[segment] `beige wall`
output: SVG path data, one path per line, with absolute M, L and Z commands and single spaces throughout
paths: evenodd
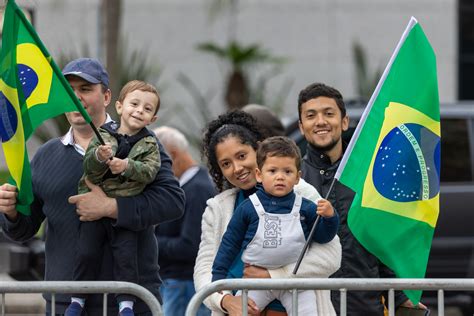
M 293 88 L 287 100 L 287 104 L 294 104 L 298 91 L 305 85 L 313 81 L 323 81 L 340 88 L 346 98 L 355 97 L 354 70 L 351 47 L 354 41 L 359 41 L 367 51 L 373 69 L 385 66 L 411 16 L 416 16 L 432 44 L 437 55 L 440 97 L 442 101 L 454 101 L 457 97 L 457 9 L 455 0 L 268 0 L 240 0 L 237 18 L 237 38 L 244 43 L 259 42 L 275 54 L 290 58 L 283 74 L 275 78 L 273 88 L 278 89 L 285 78 L 294 80 Z M 183 90 L 175 80 L 177 72 L 184 72 L 193 78 L 203 90 L 220 88 L 218 83 L 226 69 L 212 58 L 195 50 L 196 43 L 210 40 L 225 44 L 228 37 L 228 25 L 225 13 L 218 17 L 214 23 L 210 22 L 207 9 L 211 0 L 124 0 L 123 31 L 129 41 L 130 47 L 148 49 L 152 58 L 165 67 L 162 80 L 167 86 L 166 97 L 169 101 L 183 98 Z M 37 9 L 37 29 L 53 56 L 60 51 L 79 51 L 86 42 L 93 54 L 99 54 L 98 43 L 99 1 L 44 0 L 40 1 L 17 1 L 36 5 Z
M 372 71 L 377 67 L 384 68 L 411 16 L 415 16 L 423 27 L 437 55 L 440 101 L 455 101 L 457 97 L 457 1 L 451 0 L 239 0 L 236 36 L 243 43 L 259 42 L 275 55 L 289 57 L 283 73 L 270 81 L 269 94 L 273 96 L 287 79 L 294 82 L 286 101 L 285 115 L 294 113 L 297 94 L 301 88 L 313 81 L 322 81 L 339 88 L 347 99 L 355 97 L 354 70 L 351 47 L 354 41 L 359 41 L 367 51 Z M 227 15 L 222 14 L 211 24 L 208 14 L 208 6 L 211 0 L 124 0 L 123 33 L 127 36 L 130 48 L 148 49 L 152 61 L 165 67 L 158 85 L 163 88 L 163 109 L 172 109 L 175 103 L 192 104 L 192 100 L 176 79 L 178 73 L 185 73 L 193 79 L 202 91 L 215 92 L 222 90 L 222 79 L 226 69 L 224 64 L 217 63 L 215 59 L 193 49 L 197 43 L 205 41 L 226 42 L 229 36 Z M 101 55 L 99 43 L 99 0 L 43 0 L 39 1 L 17 0 L 19 4 L 35 7 L 37 31 L 54 58 L 61 53 L 80 52 L 85 44 L 94 57 Z M 218 114 L 222 109 L 221 94 L 212 98 L 212 106 Z

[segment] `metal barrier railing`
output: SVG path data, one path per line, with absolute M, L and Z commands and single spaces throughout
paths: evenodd
M 143 287 L 133 283 L 112 281 L 81 281 L 77 282 L 57 281 L 8 281 L 4 282 L 0 281 L 1 305 L 1 315 L 4 316 L 6 303 L 5 296 L 6 293 L 51 293 L 51 314 L 55 316 L 55 294 L 62 293 L 76 293 L 80 294 L 87 293 L 98 293 L 103 294 L 103 315 L 107 315 L 107 295 L 111 293 L 118 294 L 130 294 L 139 298 L 145 302 L 154 316 L 162 316 L 162 310 L 158 301 L 152 293 Z
M 297 315 L 297 290 L 335 290 L 339 291 L 341 296 L 340 304 L 340 316 L 346 316 L 347 312 L 346 297 L 347 299 L 347 291 L 358 290 L 374 291 L 379 290 L 389 290 L 388 302 L 389 316 L 394 316 L 395 312 L 395 307 L 394 290 L 418 290 L 437 291 L 438 295 L 438 316 L 444 316 L 444 291 L 474 291 L 474 279 L 313 279 L 296 278 L 294 279 L 232 279 L 220 280 L 207 285 L 195 294 L 192 298 L 186 310 L 186 316 L 194 316 L 203 300 L 213 293 L 224 290 L 242 290 L 243 305 L 242 303 L 243 316 L 247 314 L 247 294 L 248 290 L 289 290 L 293 291 L 293 315 Z

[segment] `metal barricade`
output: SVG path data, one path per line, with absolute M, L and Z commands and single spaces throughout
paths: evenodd
M 303 278 L 299 279 L 294 279 L 233 279 L 219 280 L 208 285 L 203 288 L 194 295 L 189 304 L 186 311 L 186 316 L 194 316 L 203 300 L 213 293 L 224 290 L 242 290 L 243 294 L 243 315 L 247 314 L 247 294 L 248 290 L 289 290 L 293 291 L 293 315 L 297 315 L 296 305 L 298 295 L 297 290 L 327 290 L 340 291 L 341 302 L 340 311 L 341 316 L 346 316 L 347 312 L 346 297 L 347 299 L 347 291 L 360 290 L 372 291 L 381 290 L 389 290 L 388 302 L 389 316 L 394 316 L 395 312 L 395 307 L 394 290 L 425 290 L 438 292 L 438 316 L 444 316 L 444 291 L 474 291 L 474 279 L 326 279 L 307 279 Z
M 130 294 L 139 298 L 145 302 L 154 316 L 161 316 L 162 312 L 160 304 L 151 292 L 143 287 L 133 283 L 112 281 L 80 281 L 76 282 L 58 281 L 8 281 L 4 282 L 0 282 L 1 304 L 1 315 L 4 316 L 6 303 L 5 298 L 6 293 L 51 293 L 51 314 L 55 316 L 55 294 L 62 293 L 69 293 L 86 294 L 99 293 L 103 294 L 103 315 L 107 315 L 107 296 L 109 293 L 120 294 Z

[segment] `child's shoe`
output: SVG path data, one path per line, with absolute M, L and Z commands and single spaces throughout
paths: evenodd
M 118 316 L 134 316 L 134 313 L 132 309 L 127 307 L 123 309 L 121 309 L 123 310 L 119 312 Z
M 80 316 L 82 313 L 82 309 L 83 309 L 79 303 L 77 302 L 72 302 L 67 308 L 65 311 L 64 316 Z

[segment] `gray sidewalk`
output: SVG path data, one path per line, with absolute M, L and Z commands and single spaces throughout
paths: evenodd
M 19 294 L 16 293 L 12 294 L 5 294 L 5 314 L 11 316 L 21 316 L 44 315 L 45 311 L 45 302 L 41 294 Z M 9 274 L 0 273 L 0 282 L 5 281 L 16 281 L 8 275 Z

